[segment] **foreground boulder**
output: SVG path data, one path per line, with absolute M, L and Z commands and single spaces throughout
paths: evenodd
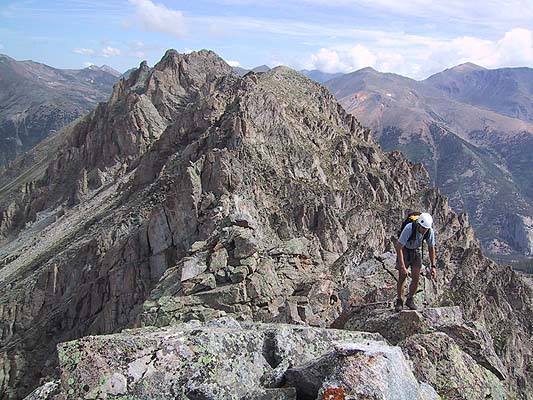
M 240 323 L 230 318 L 223 318 L 204 324 L 197 321 L 161 329 L 145 328 L 125 331 L 119 334 L 103 336 L 91 336 L 59 345 L 61 375 L 59 384 L 51 382 L 35 391 L 26 399 L 95 399 L 99 398 L 216 400 L 223 399 L 313 399 L 321 399 L 328 390 L 342 390 L 346 396 L 364 396 L 369 399 L 414 399 L 427 400 L 439 398 L 427 384 L 422 385 L 417 381 L 408 362 L 399 348 L 390 346 L 377 334 L 275 324 Z
M 498 399 L 507 399 L 511 395 L 506 391 L 504 382 L 508 375 L 505 367 L 497 355 L 491 337 L 481 322 L 465 321 L 460 307 L 451 307 L 429 308 L 418 311 L 405 310 L 397 313 L 390 309 L 360 309 L 351 314 L 344 325 L 345 329 L 362 330 L 381 333 L 390 343 L 396 344 L 403 348 L 413 361 L 416 378 L 431 383 L 443 398 L 463 399 L 485 398 Z

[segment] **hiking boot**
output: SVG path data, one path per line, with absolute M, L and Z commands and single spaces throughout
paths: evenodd
M 407 307 L 412 310 L 417 310 L 417 306 L 416 306 L 412 297 L 408 297 L 405 304 L 406 304 Z
M 394 308 L 397 313 L 403 309 L 403 300 L 399 298 L 398 298 L 395 303 L 395 307 Z

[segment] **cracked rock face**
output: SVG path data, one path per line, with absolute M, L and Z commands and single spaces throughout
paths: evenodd
M 237 320 L 328 327 L 347 316 L 350 309 L 387 308 L 395 296 L 393 237 L 408 209 L 427 210 L 435 217 L 440 268 L 436 285 L 424 280 L 416 300 L 429 305 L 457 305 L 466 321 L 482 321 L 508 374 L 504 386 L 509 393 L 527 396 L 532 382 L 527 366 L 531 361 L 531 289 L 515 273 L 484 258 L 465 215 L 455 215 L 437 190 L 425 188 L 429 177 L 421 166 L 407 162 L 399 152 L 385 153 L 369 138 L 369 132 L 341 108 L 326 89 L 285 67 L 239 77 L 214 53 L 206 51 L 182 55 L 170 50 L 154 68 L 142 64 L 128 79 L 120 81 L 110 99 L 74 127 L 40 179 L 12 185 L 1 211 L 0 230 L 4 235 L 1 250 L 0 287 L 0 385 L 2 396 L 12 399 L 28 395 L 41 381 L 57 378 L 57 344 L 86 336 L 112 333 L 133 327 L 165 326 L 230 316 Z M 106 390 L 123 391 L 124 380 L 116 375 Z M 477 341 L 477 331 L 466 331 L 460 340 Z
M 33 398 L 56 400 L 74 398 L 84 399 L 113 398 L 144 399 L 148 398 L 169 399 L 179 398 L 212 400 L 219 399 L 321 399 L 323 391 L 335 385 L 343 387 L 347 396 L 363 396 L 374 399 L 437 399 L 436 393 L 428 397 L 429 386 L 425 385 L 423 389 L 412 373 L 408 362 L 399 348 L 387 345 L 378 334 L 332 330 L 276 324 L 239 323 L 229 317 L 202 324 L 195 322 L 155 330 L 151 328 L 124 331 L 120 334 L 88 337 L 60 345 L 59 354 L 61 375 L 60 384 L 53 393 L 44 394 L 44 387 Z
M 507 398 L 507 394 L 503 382 L 509 377 L 506 368 L 496 353 L 492 338 L 481 321 L 477 322 L 465 321 L 459 306 L 452 307 L 429 308 L 419 311 L 402 311 L 398 313 L 388 310 L 363 310 L 354 312 L 345 324 L 346 329 L 381 333 L 389 342 L 401 346 L 413 360 L 417 378 L 434 386 L 442 397 L 448 398 L 467 399 L 476 397 L 475 393 L 484 393 L 492 398 Z

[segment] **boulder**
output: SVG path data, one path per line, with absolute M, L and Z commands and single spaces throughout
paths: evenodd
M 422 400 L 437 399 L 438 395 L 434 391 L 429 394 L 427 388 L 422 389 L 411 369 L 400 348 L 372 342 L 362 343 L 336 343 L 332 350 L 319 358 L 300 366 L 293 367 L 286 372 L 287 384 L 296 388 L 298 399 L 307 399 L 311 400 L 326 398 L 327 391 L 335 388 L 346 397 L 341 398 L 392 400 Z
M 501 400 L 510 398 L 502 382 L 490 371 L 479 364 L 468 354 L 459 347 L 454 340 L 444 333 L 440 332 L 425 334 L 417 334 L 408 338 L 401 345 L 406 351 L 412 360 L 415 374 L 418 379 L 426 382 L 436 389 L 443 398 L 460 400 L 475 399 L 488 399 Z
M 397 344 L 411 353 L 416 353 L 415 369 L 418 379 L 428 382 L 435 386 L 441 396 L 448 398 L 450 390 L 443 382 L 436 386 L 435 363 L 439 366 L 438 377 L 444 381 L 449 382 L 462 381 L 465 369 L 469 371 L 467 385 L 471 385 L 471 390 L 467 392 L 471 397 L 456 397 L 460 398 L 477 398 L 474 394 L 479 389 L 481 393 L 491 393 L 492 398 L 501 398 L 502 393 L 506 393 L 501 383 L 497 383 L 496 380 L 504 381 L 507 377 L 507 371 L 497 354 L 491 337 L 481 322 L 465 321 L 459 306 L 421 309 L 417 311 L 407 310 L 396 312 L 390 309 L 363 309 L 353 313 L 346 324 L 346 328 L 379 333 L 392 343 Z M 447 358 L 452 365 L 455 359 L 458 363 L 452 366 L 440 361 L 440 352 L 448 353 Z M 463 386 L 459 385 L 451 393 L 461 392 Z M 432 379 L 428 378 L 427 371 L 433 371 Z M 430 345 L 433 339 L 440 344 Z
M 157 329 L 152 327 L 124 331 L 118 334 L 86 337 L 59 345 L 60 373 L 60 386 L 56 394 L 36 398 L 53 400 L 111 398 L 146 399 L 172 399 L 181 398 L 210 400 L 229 399 L 269 399 L 290 400 L 310 398 L 315 399 L 322 388 L 326 388 L 334 379 L 345 387 L 347 393 L 375 395 L 380 399 L 431 399 L 422 395 L 422 391 L 399 348 L 387 345 L 378 334 L 285 325 L 238 322 L 231 318 L 220 318 L 207 323 L 196 321 Z M 311 374 L 307 371 L 325 371 Z M 308 381 L 313 386 L 306 389 Z

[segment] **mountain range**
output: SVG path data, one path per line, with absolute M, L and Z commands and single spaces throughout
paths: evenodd
M 322 83 L 332 79 L 344 75 L 341 73 L 328 73 L 320 71 L 315 69 L 316 70 L 299 70 L 300 73 L 317 82 Z M 234 70 L 238 75 L 243 76 L 250 71 L 255 72 L 268 72 L 271 68 L 266 65 L 262 65 L 251 69 L 247 69 L 240 67 L 234 67 Z
M 219 55 L 207 50 L 185 54 L 170 49 L 153 68 L 144 63 L 115 85 L 111 97 L 85 116 L 27 152 L 50 152 L 39 165 L 15 163 L 0 192 L 0 395 L 4 399 L 50 400 L 102 398 L 217 400 L 223 398 L 296 400 L 322 398 L 335 389 L 355 398 L 434 400 L 438 399 L 509 398 L 532 399 L 533 377 L 531 373 L 533 290 L 529 278 L 485 258 L 466 214 L 456 214 L 438 189 L 428 186 L 430 177 L 422 165 L 410 162 L 399 151 L 384 152 L 361 123 L 339 104 L 327 88 L 284 66 L 240 77 Z M 423 310 L 394 312 L 391 306 L 396 295 L 395 232 L 409 210 L 427 210 L 433 215 L 438 243 L 438 272 L 435 282 L 422 276 L 416 300 Z
M 80 70 L 56 69 L 43 64 L 31 61 L 17 61 L 5 55 L 0 54 L 0 167 L 4 166 L 18 155 L 31 148 L 52 133 L 59 130 L 69 123 L 92 110 L 98 102 L 106 100 L 112 91 L 112 87 L 119 77 L 120 73 L 105 65 L 101 67 L 91 66 Z
M 533 123 L 532 119 L 533 95 L 533 68 L 506 68 L 489 70 L 470 63 L 457 66 L 420 81 L 389 73 L 381 73 L 369 67 L 331 80 L 325 83 L 343 106 L 366 126 L 371 128 L 374 136 L 386 151 L 399 150 L 413 161 L 423 163 L 431 176 L 432 182 L 448 196 L 454 209 L 468 212 L 486 251 L 498 260 L 533 254 Z
M 532 68 L 506 68 L 491 70 L 467 62 L 420 81 L 389 73 L 383 73 L 367 68 L 347 74 L 328 74 L 316 70 L 299 72 L 327 86 L 346 109 L 372 130 L 374 136 L 386 151 L 400 150 L 415 162 L 422 162 L 428 170 L 433 184 L 443 189 L 455 210 L 469 212 L 485 251 L 497 260 L 509 261 L 533 254 L 533 155 Z M 4 89 L 0 98 L 0 165 L 4 164 L 91 109 L 111 92 L 112 85 L 122 77 L 127 78 L 133 69 L 122 74 L 106 66 L 93 66 L 80 70 L 60 70 L 30 61 L 16 61 L 6 56 L 0 56 L 0 86 Z M 49 152 L 45 150 L 26 154 L 8 166 L 2 178 L 8 179 L 24 165 L 34 167 L 45 161 Z M 242 77 L 248 72 L 263 73 L 271 69 L 263 65 L 250 70 L 237 67 L 233 70 Z M 41 148 L 53 149 L 58 141 L 51 136 Z

